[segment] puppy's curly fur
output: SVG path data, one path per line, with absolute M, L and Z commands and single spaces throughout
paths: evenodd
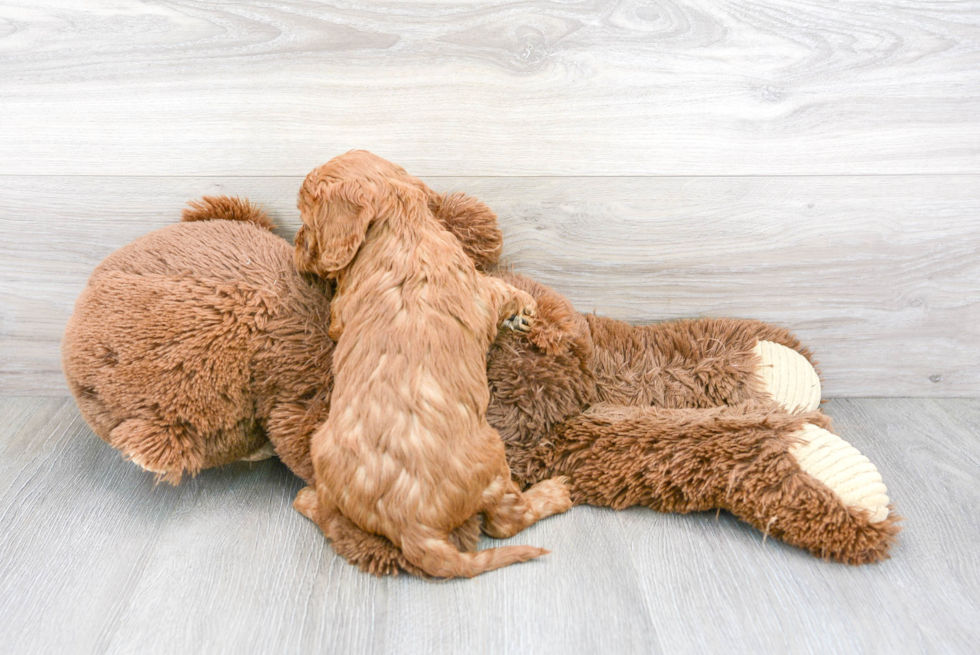
M 450 534 L 482 515 L 486 533 L 502 538 L 511 536 L 540 519 L 571 508 L 565 477 L 546 479 L 524 493 L 512 480 L 501 437 L 485 420 L 490 398 L 485 358 L 501 324 L 527 332 L 536 310 L 534 298 L 499 279 L 480 274 L 458 240 L 438 222 L 430 210 L 423 184 L 400 168 L 365 151 L 351 151 L 314 170 L 300 187 L 299 206 L 304 225 L 295 250 L 298 269 L 337 280 L 328 335 L 336 342 L 333 360 L 335 385 L 331 401 L 334 410 L 311 441 L 316 496 L 306 489 L 297 497 L 296 508 L 315 520 L 330 540 L 339 542 L 359 531 L 387 537 L 414 567 L 433 577 L 468 577 L 545 554 L 547 550 L 529 546 L 507 546 L 474 553 L 461 551 L 450 542 Z

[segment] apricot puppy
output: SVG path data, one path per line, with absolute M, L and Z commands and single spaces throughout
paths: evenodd
M 452 542 L 463 543 L 481 514 L 485 533 L 498 538 L 509 537 L 542 518 L 571 508 L 565 478 L 546 479 L 522 493 L 512 480 L 500 435 L 485 421 L 489 397 L 485 357 L 501 325 L 528 332 L 537 307 L 529 294 L 478 272 L 456 238 L 439 224 L 428 207 L 424 184 L 398 167 L 365 151 L 352 151 L 311 172 L 298 194 L 303 226 L 295 239 L 298 269 L 336 279 L 336 292 L 332 301 L 329 334 L 336 342 L 333 361 L 335 379 L 329 417 L 311 439 L 316 498 L 308 487 L 299 493 L 294 507 L 317 522 L 336 548 L 384 534 L 422 573 L 436 577 L 467 577 L 546 554 L 547 550 L 528 546 L 508 546 L 476 552 L 461 552 Z

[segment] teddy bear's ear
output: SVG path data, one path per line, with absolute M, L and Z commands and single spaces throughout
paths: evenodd
M 478 269 L 485 271 L 492 269 L 498 262 L 502 248 L 502 235 L 498 225 L 497 216 L 485 203 L 462 193 L 453 193 L 448 195 L 432 194 L 429 198 L 429 207 L 435 216 L 445 228 L 455 235 L 466 253 L 474 262 Z
M 368 227 L 376 215 L 376 203 L 372 197 L 375 192 L 374 184 L 366 182 L 362 184 L 357 180 L 349 179 L 329 183 L 321 182 L 305 183 L 299 197 L 299 207 L 303 224 L 295 238 L 295 261 L 297 269 L 324 277 L 331 277 L 350 264 L 364 240 Z

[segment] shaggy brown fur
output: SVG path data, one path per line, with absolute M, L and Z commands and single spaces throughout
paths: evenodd
M 771 535 L 822 557 L 853 564 L 882 560 L 899 529 L 896 513 L 877 525 L 845 506 L 823 484 L 802 471 L 788 453 L 787 436 L 805 419 L 828 428 L 829 419 L 819 413 L 800 418 L 771 405 L 759 393 L 752 349 L 757 340 L 775 341 L 813 358 L 788 331 L 756 321 L 705 319 L 636 326 L 578 312 L 557 292 L 520 276 L 508 275 L 505 281 L 532 294 L 539 310 L 530 336 L 503 331 L 488 355 L 489 423 L 503 436 L 512 473 L 520 485 L 529 485 L 558 473 L 570 476 L 575 502 L 617 507 L 640 504 L 664 511 L 692 511 L 721 507 Z M 296 272 L 287 242 L 250 224 L 212 221 L 171 226 L 147 235 L 110 256 L 96 270 L 77 302 L 62 345 L 65 372 L 83 415 L 97 433 L 129 457 L 174 482 L 187 473 L 228 462 L 259 449 L 268 435 L 285 464 L 308 483 L 313 483 L 309 438 L 329 414 L 332 342 L 326 333 L 330 294 L 326 286 Z M 371 573 L 419 572 L 382 536 L 334 542 L 334 547 L 352 562 Z M 478 220 L 463 214 L 437 217 L 459 237 L 470 238 L 469 252 L 499 252 L 500 237 L 489 210 L 481 207 Z M 479 533 L 470 525 L 467 534 L 456 534 L 461 548 L 472 549 Z M 712 484 L 702 488 L 693 473 L 703 467 Z M 144 430 L 114 429 L 135 420 Z M 203 376 L 221 381 L 217 387 L 196 381 Z M 735 497 L 720 493 L 732 480 Z
M 830 419 L 820 413 L 790 414 L 773 410 L 772 406 L 750 402 L 743 405 L 705 409 L 664 409 L 657 407 L 628 407 L 601 403 L 558 427 L 552 440 L 540 442 L 525 460 L 535 470 L 527 472 L 529 479 L 565 473 L 572 475 L 574 502 L 621 509 L 640 504 L 660 511 L 685 513 L 719 508 L 729 511 L 765 533 L 824 557 L 858 565 L 884 559 L 897 531 L 893 514 L 882 523 L 870 523 L 860 511 L 845 509 L 831 489 L 801 470 L 788 451 L 793 435 L 806 421 L 827 428 Z
M 305 180 L 298 195 L 305 237 L 297 240 L 296 259 L 300 269 L 337 280 L 328 335 L 336 342 L 333 359 L 335 385 L 330 404 L 335 408 L 311 441 L 316 498 L 306 489 L 297 499 L 296 508 L 316 521 L 329 538 L 343 537 L 359 527 L 369 534 L 383 535 L 400 548 L 408 561 L 431 577 L 468 577 L 546 554 L 544 548 L 512 546 L 463 553 L 450 543 L 448 535 L 480 514 L 485 532 L 499 538 L 510 537 L 542 518 L 570 509 L 571 502 L 564 478 L 549 478 L 523 493 L 512 480 L 499 434 L 485 422 L 489 397 L 485 356 L 502 324 L 527 332 L 537 308 L 528 293 L 478 272 L 454 236 L 439 223 L 429 209 L 426 196 L 403 170 L 365 151 L 351 151 L 314 170 Z
M 253 205 L 246 200 L 221 196 L 205 196 L 199 201 L 189 201 L 189 207 L 182 210 L 182 221 L 187 222 L 212 220 L 216 216 L 221 216 L 223 220 L 249 222 L 266 229 L 273 230 L 276 226 L 262 209 Z

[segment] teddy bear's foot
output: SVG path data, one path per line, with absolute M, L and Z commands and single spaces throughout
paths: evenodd
M 266 442 L 257 450 L 241 458 L 241 461 L 252 462 L 261 461 L 278 456 L 272 442 Z
M 816 410 L 820 404 L 821 394 L 820 380 L 814 368 L 806 358 L 796 351 L 783 345 L 768 341 L 758 341 L 754 351 L 761 361 L 758 373 L 761 379 L 763 389 L 774 401 L 787 410 L 793 412 L 807 412 Z
M 885 520 L 889 514 L 887 490 L 875 465 L 850 444 L 831 432 L 811 424 L 807 424 L 792 436 L 800 441 L 790 448 L 790 453 L 797 461 L 801 469 L 824 484 L 838 496 L 845 506 L 867 512 L 869 523 L 879 523 Z

